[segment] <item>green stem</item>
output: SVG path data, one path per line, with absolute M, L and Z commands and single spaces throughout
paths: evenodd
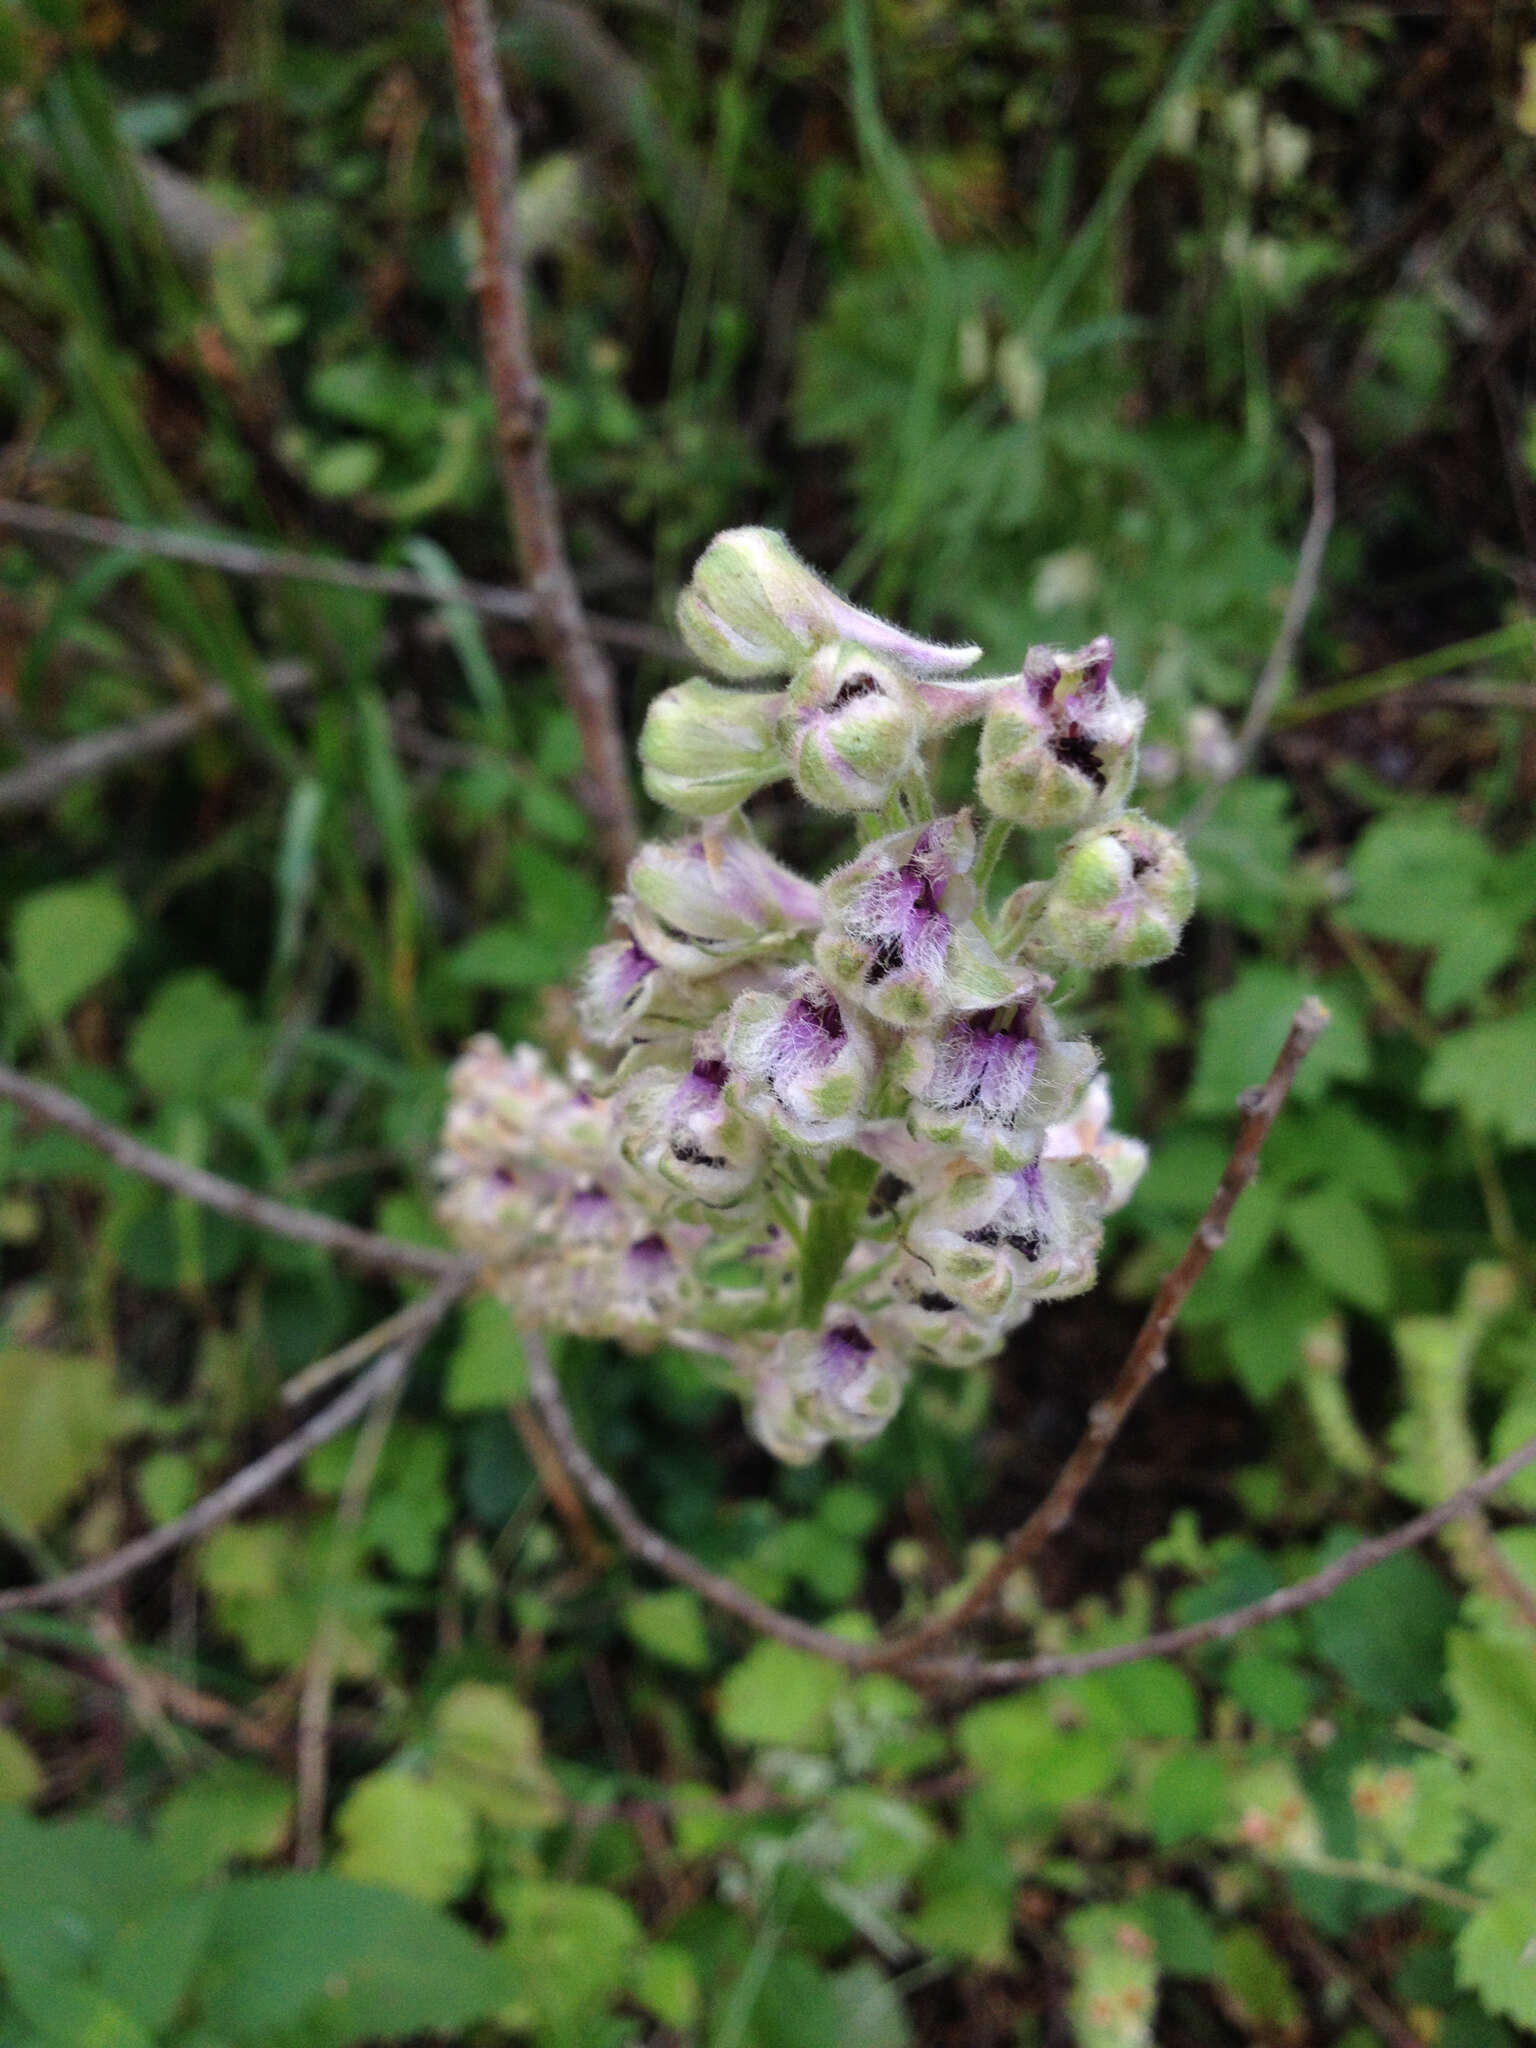
M 999 817 L 992 817 L 986 826 L 973 870 L 973 879 L 984 907 L 989 886 L 1015 828 L 1011 822 Z
M 1340 1858 L 1320 1853 L 1283 1859 L 1290 1867 L 1340 1879 L 1373 1884 L 1425 1898 L 1469 1914 L 1479 1911 L 1487 1901 L 1482 1897 L 1450 1886 L 1417 1872 L 1358 1859 Z
M 802 1328 L 819 1329 L 824 1310 L 855 1242 L 879 1169 L 879 1162 L 847 1147 L 834 1153 L 827 1170 L 827 1192 L 813 1204 L 801 1244 L 799 1322 Z
M 1408 686 L 1481 661 L 1508 654 L 1529 653 L 1536 638 L 1536 627 L 1526 619 L 1511 625 L 1386 667 L 1343 683 L 1312 692 L 1278 712 L 1273 722 L 1276 727 L 1289 727 L 1364 703 Z

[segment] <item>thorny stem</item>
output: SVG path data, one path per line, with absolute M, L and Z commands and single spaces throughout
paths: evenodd
M 517 199 L 519 135 L 505 103 L 488 0 L 445 0 L 444 8 L 480 240 L 475 286 L 480 305 L 484 353 L 495 406 L 501 471 L 518 553 L 533 606 L 533 622 L 543 653 L 559 676 L 580 734 L 588 780 L 587 798 L 610 879 L 619 884 L 636 845 L 636 824 L 612 670 L 588 623 L 565 548 L 559 505 L 550 472 L 544 431 L 546 404 L 536 373 L 525 293 Z

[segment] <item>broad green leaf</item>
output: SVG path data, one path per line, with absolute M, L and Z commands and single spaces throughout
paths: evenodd
M 1518 1145 L 1536 1144 L 1536 1019 L 1536 1008 L 1527 1009 L 1493 1023 L 1477 1025 L 1443 1039 L 1432 1055 L 1422 1081 L 1423 1100 L 1433 1106 L 1454 1106 L 1465 1111 L 1474 1123 Z
M 869 1786 L 852 1785 L 839 1788 L 828 1801 L 827 1813 L 847 1845 L 839 1874 L 852 1886 L 901 1883 L 912 1876 L 939 1838 L 933 1825 L 915 1805 Z
M 814 1749 L 826 1746 L 831 1734 L 831 1705 L 847 1687 L 846 1675 L 829 1661 L 775 1640 L 759 1641 L 722 1681 L 716 1713 L 721 1732 L 729 1739 L 745 1745 L 771 1745 Z
M 649 1943 L 634 1969 L 631 1988 L 635 2001 L 667 2027 L 686 2034 L 697 2022 L 701 1999 L 698 1979 L 693 1960 L 686 1948 L 671 1942 Z
M 1456 1940 L 1456 1975 L 1458 1984 L 1477 1993 L 1485 2006 L 1525 2027 L 1536 2027 L 1536 1902 L 1536 1883 L 1527 1883 L 1492 1900 L 1468 1921 Z
M 964 1714 L 955 1728 L 959 1746 L 968 1764 L 983 1779 L 980 1792 L 987 1804 L 1011 1819 L 1033 1813 L 1054 1811 L 1103 1793 L 1120 1773 L 1126 1757 L 1118 1739 L 1091 1728 L 1064 1728 L 1057 1724 L 1046 1701 L 1036 1694 L 985 1702 Z
M 1391 1300 L 1391 1275 L 1384 1247 L 1374 1221 L 1360 1203 L 1344 1188 L 1333 1183 L 1287 1202 L 1282 1219 L 1283 1232 L 1314 1276 L 1349 1304 L 1381 1315 Z
M 336 1814 L 336 1827 L 343 1846 L 335 1862 L 340 1874 L 360 1882 L 382 1885 L 433 1904 L 446 1904 L 461 1894 L 472 1880 L 479 1863 L 474 1816 L 458 1798 L 441 1786 L 397 1769 L 386 1769 L 363 1776 L 353 1786 Z
M 102 1991 L 141 2026 L 158 2034 L 173 2021 L 187 1996 L 195 1974 L 203 1960 L 217 1907 L 213 1893 L 202 1891 L 155 1903 L 133 1914 L 118 1927 L 101 1955 L 97 1975 Z
M 34 1799 L 45 1783 L 45 1773 L 32 1752 L 17 1734 L 4 1724 L 0 1724 L 0 1806 L 26 1806 Z
M 537 2027 L 568 2033 L 581 2014 L 595 2012 L 623 1994 L 643 1935 L 632 1909 L 620 1897 L 594 1887 L 534 1878 L 515 1878 L 493 1887 L 493 1901 L 506 1926 L 505 1950 L 524 1970 L 523 1998 Z
M 118 1401 L 112 1366 L 99 1359 L 66 1357 L 38 1349 L 9 1347 L 0 1349 L 0 1512 L 33 1534 L 47 1527 L 100 1466 L 110 1445 L 131 1425 L 131 1411 Z
M 1230 919 L 1256 934 L 1273 932 L 1283 905 L 1296 890 L 1298 878 L 1291 864 L 1299 829 L 1291 787 L 1281 779 L 1245 777 L 1227 785 L 1211 815 L 1189 844 L 1199 877 L 1201 914 Z
M 1361 1080 L 1369 1071 L 1369 1051 L 1361 1023 L 1348 994 L 1330 986 L 1320 991 L 1315 979 L 1269 962 L 1245 965 L 1231 989 L 1207 1003 L 1189 1103 L 1192 1112 L 1232 1114 L 1239 1093 L 1266 1080 L 1297 1007 L 1307 994 L 1322 992 L 1332 1014 L 1330 1024 L 1302 1064 L 1292 1090 L 1296 1100 L 1317 1101 L 1332 1080 Z
M 1466 1782 L 1467 1805 L 1483 1822 L 1527 1846 L 1536 1839 L 1536 1668 L 1524 1645 L 1505 1644 L 1461 1629 L 1450 1636 L 1448 1686 L 1458 1711 L 1453 1733 L 1469 1753 L 1470 1767 Z
M 149 1093 L 163 1100 L 217 1100 L 250 1091 L 256 1080 L 255 1048 L 242 1001 L 211 973 L 196 969 L 163 981 L 129 1037 L 127 1063 Z
M 256 1763 L 231 1758 L 212 1767 L 172 1791 L 156 1812 L 152 1834 L 166 1866 L 182 1881 L 196 1884 L 219 1872 L 238 1859 L 261 1860 L 277 1854 L 288 1838 L 294 1802 L 293 1787 Z
M 1187 1841 L 1209 1838 L 1218 1831 L 1226 1809 L 1225 1776 L 1220 1756 L 1214 1749 L 1194 1748 L 1175 1751 L 1159 1765 L 1146 1791 L 1145 1804 L 1148 1825 L 1158 1848 L 1168 1849 Z
M 1213 1977 L 1218 1967 L 1218 1951 L 1214 1927 L 1208 1916 L 1185 1891 L 1160 1887 L 1138 1894 L 1132 1903 L 1135 1916 L 1150 1934 L 1156 1947 L 1158 1966 L 1164 1973 L 1195 1978 Z
M 432 1780 L 492 1825 L 513 1830 L 546 1827 L 561 1817 L 565 1801 L 541 1757 L 539 1722 L 533 1712 L 506 1687 L 477 1681 L 463 1681 L 441 1697 L 433 1716 Z
M 505 1306 L 493 1297 L 481 1293 L 468 1302 L 463 1310 L 460 1334 L 447 1365 L 442 1403 L 448 1414 L 459 1415 L 489 1408 L 500 1409 L 527 1396 L 526 1368 L 520 1337 Z
M 675 1587 L 629 1598 L 624 1604 L 623 1615 L 626 1631 L 640 1647 L 664 1662 L 688 1670 L 699 1671 L 708 1667 L 711 1657 L 699 1596 L 684 1587 Z
M 1373 1706 L 1396 1712 L 1433 1706 L 1441 1696 L 1445 1635 L 1455 1613 L 1455 1601 L 1439 1574 L 1418 1554 L 1404 1552 L 1351 1579 L 1309 1611 L 1306 1620 L 1317 1654 L 1332 1665 L 1354 1691 Z M 1326 1564 L 1357 1539 L 1341 1529 L 1320 1547 L 1318 1563 Z
M 519 925 L 505 924 L 485 927 L 447 957 L 447 971 L 457 981 L 473 986 L 512 991 L 536 990 L 561 980 L 570 968 L 577 951 L 569 941 L 550 934 L 529 931 Z
M 115 970 L 135 937 L 134 917 L 114 883 L 105 877 L 81 883 L 56 885 L 30 894 L 16 906 L 10 923 L 15 977 L 30 1007 L 45 1021 L 61 1020 L 94 984 Z
M 1244 1923 L 1220 1936 L 1217 1976 L 1228 2010 L 1247 2030 L 1274 2029 L 1287 2035 L 1302 2023 L 1303 2013 L 1295 1991 L 1275 1952 L 1257 1929 Z
M 1082 2048 L 1140 2048 L 1150 2040 L 1157 1995 L 1158 1963 L 1155 1942 L 1131 1911 L 1107 1904 L 1080 1908 L 1067 1917 L 1062 1928 L 1070 1950 L 1074 1981 L 1069 2006 L 1076 2040 Z
M 331 1875 L 289 1873 L 234 1880 L 218 1894 L 218 1911 L 201 1999 L 204 2024 L 239 2048 L 272 2048 L 273 2037 L 301 2039 L 305 2048 L 341 2048 L 376 2040 L 395 2042 L 426 2031 L 456 2032 L 493 2016 L 514 1997 L 521 1975 L 506 1958 L 479 1945 L 463 1927 L 420 1901 Z
M 1474 829 L 1460 821 L 1448 805 L 1408 806 L 1388 812 L 1365 828 L 1350 856 L 1351 893 L 1342 914 L 1353 927 L 1372 936 L 1408 945 L 1430 945 L 1453 938 L 1480 896 L 1494 860 L 1492 849 Z

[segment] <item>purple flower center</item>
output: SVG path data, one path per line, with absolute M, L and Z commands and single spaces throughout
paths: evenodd
M 931 1088 L 931 1098 L 938 1106 L 950 1109 L 978 1109 L 986 1116 L 1011 1123 L 1029 1098 L 1039 1057 L 1038 1047 L 1030 1034 L 1031 1004 L 1024 1002 L 1009 1011 L 995 1010 L 952 1023 L 943 1036 Z
M 828 1378 L 835 1384 L 845 1383 L 862 1368 L 875 1349 L 874 1344 L 856 1324 L 848 1323 L 834 1326 L 826 1332 L 821 1345 L 822 1364 Z
M 781 1053 L 786 1062 L 822 1065 L 831 1062 L 846 1039 L 846 1031 L 838 1004 L 828 991 L 817 991 L 797 998 L 786 1008 L 780 1035 Z
M 692 1078 L 714 1093 L 719 1093 L 724 1087 L 729 1075 L 729 1070 L 724 1060 L 708 1058 L 696 1060 L 691 1070 Z
M 656 1233 L 632 1243 L 626 1255 L 626 1265 L 632 1278 L 642 1284 L 651 1284 L 667 1275 L 674 1263 L 671 1252 L 663 1238 Z

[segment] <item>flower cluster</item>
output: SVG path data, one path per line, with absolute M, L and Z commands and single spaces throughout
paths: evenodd
M 614 906 L 614 937 L 592 953 L 578 1005 L 587 1048 L 558 1076 L 541 1053 L 477 1037 L 454 1066 L 443 1153 L 441 1214 L 519 1317 L 645 1349 L 663 1338 L 727 1360 L 762 1443 L 783 1460 L 806 1461 L 830 1441 L 870 1438 L 890 1421 L 916 1362 L 965 1367 L 987 1359 L 1035 1307 L 1092 1285 L 1105 1215 L 1127 1197 L 1145 1163 L 1143 1147 L 1108 1130 L 1109 1095 L 1090 1042 L 1066 1035 L 1050 1000 L 1064 969 L 1152 963 L 1173 951 L 1192 906 L 1193 873 L 1175 835 L 1125 805 L 1134 781 L 1143 707 L 1117 690 L 1108 638 L 1073 652 L 1032 649 L 1017 677 L 966 678 L 980 650 L 927 644 L 853 607 L 799 562 L 780 535 L 748 528 L 716 536 L 678 606 L 682 634 L 697 657 L 737 688 L 694 677 L 652 705 L 639 745 L 648 792 L 689 823 L 682 836 L 643 847 Z M 817 886 L 761 847 L 740 807 L 778 780 L 857 825 L 859 852 Z M 980 837 L 971 809 L 936 815 L 927 780 L 933 745 L 958 724 L 979 720 Z M 1066 833 L 1051 874 L 988 906 L 990 872 L 1015 826 Z

